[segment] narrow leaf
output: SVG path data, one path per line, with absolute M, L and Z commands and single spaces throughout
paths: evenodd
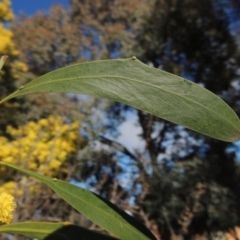
M 39 222 L 19 222 L 21 223 L 16 223 L 4 225 L 0 226 L 0 233 L 10 233 L 23 235 L 29 237 L 41 239 L 43 239 L 53 232 L 63 227 L 64 225 L 64 223 L 57 223 Z
M 72 240 L 76 239 L 87 240 L 91 239 L 98 240 L 116 240 L 116 238 L 98 233 L 79 226 L 73 225 L 66 223 L 60 223 L 38 222 L 22 222 L 20 223 L 16 223 L 5 225 L 0 226 L 0 233 L 9 233 L 22 235 L 27 237 L 36 238 L 40 240 L 44 239 L 45 240 Z
M 124 59 L 97 61 L 72 65 L 46 74 L 32 81 L 4 99 L 0 103 L 12 98 L 32 93 L 43 92 L 65 92 L 86 94 L 110 99 L 121 102 L 147 112 L 164 119 L 183 126 L 203 134 L 222 140 L 232 142 L 240 139 L 240 122 L 237 116 L 229 106 L 217 96 L 200 86 L 188 80 L 148 66 L 142 63 L 134 57 L 129 59 Z
M 137 240 L 156 239 L 150 231 L 146 227 L 130 216 L 123 211 L 119 210 L 116 206 L 106 200 L 103 201 L 100 197 L 93 193 L 85 189 L 75 186 L 64 181 L 49 178 L 28 170 L 6 163 L 1 162 L 2 165 L 8 166 L 15 169 L 20 171 L 40 181 L 48 186 L 55 192 L 63 199 L 82 214 L 95 223 L 104 229 L 113 234 L 117 237 L 121 239 Z

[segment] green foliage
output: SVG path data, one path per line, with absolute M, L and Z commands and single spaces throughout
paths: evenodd
M 15 41 L 17 44 L 21 53 L 21 60 L 27 63 L 30 71 L 38 76 L 55 69 L 65 66 L 70 63 L 84 59 L 83 57 L 79 57 L 84 39 L 82 32 L 78 30 L 78 25 L 72 22 L 68 11 L 60 5 L 56 5 L 50 10 L 49 14 L 45 14 L 41 11 L 32 17 L 20 17 L 12 24 L 12 29 L 15 34 Z M 20 37 L 24 34 L 24 38 Z
M 202 88 L 185 80 L 149 67 L 139 62 L 134 57 L 126 60 L 118 60 L 102 61 L 71 66 L 49 73 L 44 76 L 39 78 L 20 88 L 14 93 L 2 100 L 3 102 L 14 97 L 36 92 L 71 92 L 88 94 L 106 97 L 129 104 L 157 115 L 163 116 L 161 114 L 166 111 L 172 121 L 181 123 L 200 132 L 207 134 L 211 136 L 230 140 L 234 140 L 233 136 L 239 136 L 239 120 L 228 106 L 218 98 Z M 102 199 L 89 191 L 54 178 L 52 179 L 10 164 L 2 162 L 3 165 L 8 166 L 25 173 L 41 181 L 54 190 L 58 195 L 92 221 L 121 239 L 155 239 L 153 235 L 142 226 L 138 224 L 130 217 L 119 211 L 113 204 Z M 211 125 L 207 128 L 201 125 L 208 124 L 212 117 L 215 122 L 221 121 L 223 125 L 222 117 L 226 118 L 226 114 L 228 117 L 227 124 L 230 118 L 236 129 L 231 129 L 232 125 L 226 125 L 223 133 L 220 133 L 219 125 L 215 130 L 215 125 Z M 200 97 L 197 103 L 193 101 L 196 95 Z M 191 121 L 183 117 L 191 115 Z M 199 123 L 200 118 L 205 120 Z M 198 104 L 202 109 L 198 110 Z M 123 89 L 128 89 L 125 93 Z M 132 95 L 128 95 L 130 90 Z M 183 110 L 187 107 L 186 111 Z
M 8 225 L 4 225 L 0 226 L 0 233 L 14 233 L 19 234 L 30 237 L 34 238 L 43 239 L 53 232 L 57 230 L 65 225 L 65 226 L 68 224 L 61 223 L 33 222 L 23 222 L 19 223 L 16 223 Z
M 238 118 L 232 110 L 220 99 L 203 88 L 187 80 L 147 66 L 138 61 L 134 56 L 130 59 L 122 60 L 100 61 L 89 63 L 84 63 L 70 66 L 53 72 L 39 78 L 21 87 L 14 93 L 2 100 L 0 103 L 15 97 L 38 92 L 68 92 L 85 94 L 109 98 L 116 101 L 125 103 L 134 107 L 175 123 L 180 124 L 196 131 L 218 139 L 233 142 L 240 139 L 240 123 Z
M 2 0 L 0 3 L 0 55 L 5 55 L 4 60 L 6 62 L 4 65 L 0 75 L 0 85 L 1 83 L 0 96 L 1 98 L 7 95 L 11 92 L 17 89 L 18 84 L 16 80 L 25 75 L 28 69 L 26 64 L 19 60 L 19 52 L 16 45 L 13 41 L 14 35 L 12 31 L 7 26 L 8 22 L 14 18 L 13 12 L 11 8 L 11 0 Z M 5 105 L 0 107 L 0 129 L 1 135 L 7 124 L 11 123 L 14 124 L 16 123 L 16 119 L 20 120 L 20 112 L 21 106 L 13 102 L 9 102 L 9 103 Z M 15 120 L 11 117 L 14 113 L 15 117 L 16 115 Z M 10 56 L 9 57 L 9 61 L 6 61 L 7 57 L 6 55 Z
M 178 75 L 185 76 L 217 93 L 239 114 L 239 92 L 237 74 L 239 63 L 239 50 L 236 45 L 239 41 L 239 32 L 236 25 L 230 25 L 231 18 L 239 19 L 239 3 L 234 0 L 227 1 L 221 0 L 187 1 L 148 0 L 147 5 L 145 0 L 115 0 L 111 1 L 99 0 L 88 1 L 72 0 L 69 11 L 56 5 L 47 15 L 42 13 L 35 16 L 18 18 L 13 28 L 15 43 L 20 51 L 20 60 L 27 63 L 31 73 L 30 77 L 14 81 L 8 76 L 3 78 L 4 82 L 0 92 L 3 97 L 35 77 L 69 63 L 84 60 L 86 51 L 90 59 L 108 58 L 114 56 L 126 57 L 135 55 L 143 61 Z M 79 153 L 77 170 L 73 175 L 80 181 L 86 181 L 94 191 L 112 201 L 123 209 L 130 211 L 132 215 L 144 222 L 158 237 L 165 240 L 175 237 L 194 240 L 196 235 L 207 235 L 214 231 L 224 231 L 240 224 L 240 210 L 239 206 L 240 196 L 240 167 L 234 152 L 238 151 L 237 145 L 214 140 L 176 126 L 144 112 L 136 111 L 136 124 L 140 126 L 141 138 L 145 148 L 134 150 L 124 143 L 122 145 L 109 138 L 99 140 L 111 149 L 103 152 L 101 148 L 96 151 L 91 145 Z M 23 119 L 36 121 L 53 113 L 72 119 L 74 104 L 66 98 L 62 98 L 63 94 L 43 94 L 27 95 L 27 101 L 17 100 L 23 114 Z M 32 219 L 36 206 L 45 206 L 41 214 L 42 218 L 57 216 L 60 220 L 70 216 L 71 221 L 89 227 L 88 221 L 84 221 L 65 205 L 59 206 L 54 195 L 43 191 L 42 195 L 38 194 L 35 198 L 24 197 L 18 200 L 31 207 L 28 212 L 23 211 L 18 214 L 21 220 Z M 16 113 L 17 108 L 6 108 L 9 103 L 7 101 L 1 108 L 1 131 L 9 124 L 15 126 L 23 123 Z M 117 126 L 129 107 L 119 103 L 113 103 L 108 116 L 113 117 L 109 130 L 117 131 Z M 119 180 L 125 173 L 130 174 L 131 183 L 126 190 Z M 81 105 L 81 113 L 91 116 L 91 103 Z M 99 132 L 93 132 L 91 127 L 83 125 L 90 139 L 95 139 Z M 123 167 L 119 152 L 129 159 Z M 26 189 L 26 177 L 24 182 L 18 184 L 17 189 Z M 9 47 L 13 46 L 11 34 L 1 35 L 10 37 Z M 77 162 L 70 162 L 71 172 Z M 12 174 L 10 169 L 9 174 L 17 180 L 19 175 Z M 94 99 L 92 103 L 98 103 L 104 100 Z M 129 200 L 135 199 L 134 205 L 128 204 Z M 94 126 L 99 126 L 101 121 L 96 121 Z M 7 41 L 1 41 L 0 49 Z M 5 71 L 11 72 L 11 68 L 5 67 Z M 14 87 L 8 88 L 8 85 L 13 83 Z M 105 134 L 101 127 L 100 135 Z M 22 199 L 29 199 L 25 203 Z
M 2 163 L 3 165 L 8 166 L 29 175 L 30 176 L 35 178 L 48 186 L 67 202 L 75 208 L 81 213 L 100 226 L 121 239 L 155 239 L 153 235 L 142 225 L 134 221 L 131 217 L 117 209 L 115 206 L 106 200 L 103 200 L 93 193 L 89 191 L 73 185 L 55 178 L 50 178 L 40 175 L 36 173 L 10 164 Z M 130 223 L 128 222 L 130 218 Z M 136 225 L 137 227 L 133 226 Z
M 108 236 L 92 231 L 89 230 L 76 225 L 73 225 L 67 222 L 61 223 L 38 222 L 20 222 L 22 223 L 18 223 L 7 225 L 2 225 L 0 228 L 0 232 L 4 233 L 5 232 L 18 234 L 23 235 L 29 237 L 36 238 L 40 240 L 44 239 L 47 240 L 56 240 L 54 239 L 63 240 L 71 240 L 77 238 L 79 238 L 83 240 L 93 239 L 104 240 L 112 240 L 117 239 L 109 236 Z

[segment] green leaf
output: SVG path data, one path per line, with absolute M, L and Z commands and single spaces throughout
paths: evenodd
M 91 192 L 87 190 L 57 179 L 52 179 L 48 177 L 43 176 L 36 173 L 13 165 L 6 163 L 1 162 L 0 164 L 11 167 L 24 173 L 40 181 L 48 186 L 55 192 L 63 199 L 82 214 L 95 223 L 104 229 L 113 234 L 117 237 L 121 239 L 136 240 L 156 239 L 150 231 L 146 227 L 130 216 L 123 211 L 119 210 L 115 205 L 106 200 L 102 200 L 102 198 Z
M 34 80 L 7 97 L 0 102 L 0 103 L 12 98 L 32 93 L 43 92 L 66 92 L 86 94 L 110 99 L 121 102 L 147 112 L 164 119 L 184 126 L 197 132 L 222 140 L 232 142 L 236 141 L 240 139 L 240 122 L 237 116 L 229 106 L 217 96 L 200 86 L 188 80 L 148 66 L 142 63 L 134 57 L 129 59 L 108 60 L 83 63 L 69 66 L 44 75 Z
M 0 226 L 0 233 L 9 233 L 18 234 L 34 238 L 43 239 L 53 232 L 63 227 L 64 225 L 64 223 L 57 223 L 39 222 L 22 222 L 18 223 L 8 224 Z
M 19 223 L 15 223 L 0 226 L 0 233 L 8 233 L 17 234 L 33 238 L 48 240 L 72 240 L 76 239 L 87 240 L 91 239 L 98 240 L 116 240 L 116 238 L 98 233 L 79 226 L 73 225 L 66 223 L 59 223 L 39 222 L 23 222 Z

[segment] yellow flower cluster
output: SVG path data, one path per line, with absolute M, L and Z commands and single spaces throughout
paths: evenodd
M 8 224 L 12 221 L 13 213 L 14 209 L 16 208 L 16 204 L 13 197 L 10 195 L 6 193 L 2 193 L 1 195 L 0 193 L 0 222 Z
M 3 55 L 10 55 L 12 60 L 12 57 L 16 58 L 19 54 L 19 52 L 16 47 L 16 46 L 13 41 L 13 36 L 14 36 L 12 31 L 4 27 L 4 26 L 1 22 L 0 25 L 0 56 Z M 12 20 L 14 16 L 10 7 L 11 3 L 10 0 L 0 0 L 0 22 L 3 21 L 7 21 Z M 16 79 L 20 78 L 22 75 L 28 71 L 27 65 L 24 63 L 17 60 L 10 64 L 11 66 L 12 77 Z M 4 71 L 0 71 L 0 76 L 4 76 Z
M 21 77 L 22 75 L 28 71 L 28 68 L 26 64 L 22 62 L 18 61 L 14 61 L 12 65 L 13 68 L 12 73 L 14 78 L 17 79 Z
M 14 195 L 16 197 L 18 197 L 22 195 L 22 191 L 21 189 L 17 189 L 17 185 L 16 182 L 12 181 L 9 181 L 5 183 L 1 186 L 0 187 L 0 194 L 4 193 L 5 192 L 9 194 Z
M 9 0 L 1 0 L 0 3 L 0 19 L 4 21 L 9 21 L 13 19 L 14 17 L 13 13 L 11 9 L 11 1 Z
M 4 28 L 2 24 L 0 24 L 0 53 L 1 55 L 6 54 L 4 55 L 8 54 L 11 55 L 16 56 L 20 53 L 19 52 L 16 48 L 15 44 L 13 42 L 12 37 L 13 39 L 13 35 L 12 31 L 8 30 L 9 29 Z
M 19 165 L 48 176 L 54 177 L 58 171 L 64 171 L 64 163 L 68 155 L 75 151 L 76 151 L 76 146 L 79 135 L 79 123 L 75 122 L 71 124 L 64 124 L 61 117 L 50 116 L 48 119 L 42 119 L 37 122 L 30 121 L 25 125 L 21 126 L 18 128 L 14 128 L 10 126 L 7 127 L 7 132 L 13 140 L 9 141 L 4 137 L 0 137 L 0 160 L 9 163 Z M 4 169 L 2 167 L 0 172 L 4 173 Z

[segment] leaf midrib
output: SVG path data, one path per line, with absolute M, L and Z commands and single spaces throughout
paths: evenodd
M 5 231 L 9 231 L 14 232 L 12 231 L 16 232 L 26 233 L 30 231 L 31 233 L 33 232 L 43 234 L 47 234 L 50 232 L 47 230 L 39 230 L 37 229 L 36 231 L 36 228 L 32 229 L 32 228 L 28 230 L 25 228 L 23 229 L 19 227 L 13 227 L 13 229 L 11 230 L 12 229 L 7 230 L 3 229 Z M 1 231 L 1 226 L 0 228 L 0 233 Z
M 213 113 L 222 119 L 226 121 L 231 125 L 239 132 L 239 129 L 231 122 L 228 119 L 224 118 L 216 112 L 211 109 L 206 107 L 203 105 L 199 104 L 199 103 L 192 100 L 183 96 L 169 91 L 158 86 L 157 86 L 144 82 L 130 78 L 115 76 L 106 76 L 102 75 L 104 76 L 89 76 L 81 77 L 65 78 L 61 79 L 53 80 L 46 82 L 38 84 L 33 85 L 35 86 L 26 87 L 26 90 L 33 88 L 51 83 L 59 82 L 67 80 L 82 79 L 91 79 L 96 78 L 94 79 L 103 78 L 117 78 L 131 81 L 135 82 L 161 90 L 166 92 L 177 96 L 190 102 L 194 103 L 199 106 Z

